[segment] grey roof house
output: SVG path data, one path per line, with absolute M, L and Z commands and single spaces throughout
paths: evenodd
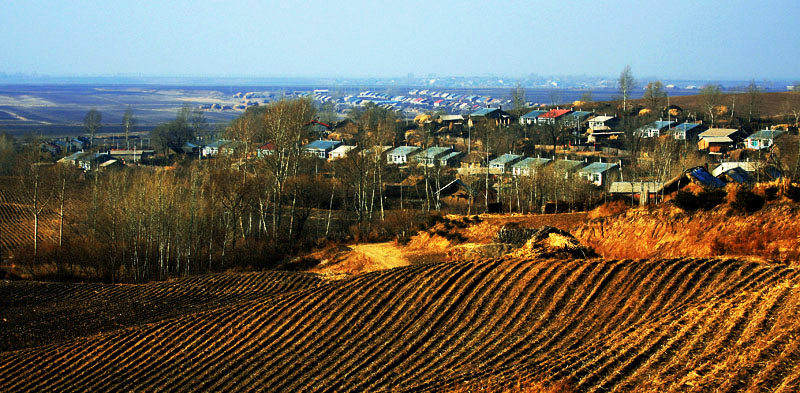
M 329 153 L 339 146 L 343 144 L 343 143 L 339 141 L 325 140 L 316 140 L 304 146 L 303 149 L 306 154 L 322 159 L 328 159 Z
M 552 160 L 545 158 L 535 158 L 527 157 L 523 159 L 512 165 L 512 174 L 515 176 L 529 176 L 535 173 L 536 168 L 538 168 L 550 162 Z
M 613 178 L 618 176 L 619 165 L 612 163 L 595 162 L 583 168 L 578 171 L 579 176 L 584 178 L 591 183 L 601 187 L 608 183 Z
M 769 148 L 773 145 L 775 140 L 781 137 L 787 133 L 785 131 L 777 130 L 760 130 L 745 138 L 745 144 L 746 148 L 754 150 L 759 150 Z
M 411 156 L 418 152 L 420 148 L 416 146 L 400 146 L 387 151 L 387 164 L 395 164 L 399 165 L 408 163 Z
M 494 159 L 489 162 L 489 168 L 499 170 L 500 173 L 505 173 L 506 170 L 510 169 L 511 165 L 512 165 L 524 157 L 523 156 L 514 154 L 506 153 Z

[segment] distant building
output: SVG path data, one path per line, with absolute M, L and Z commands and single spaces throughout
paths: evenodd
M 329 160 L 334 160 L 344 158 L 347 156 L 350 151 L 356 148 L 356 146 L 346 145 L 341 145 L 329 152 Z
M 415 156 L 416 159 L 419 164 L 424 165 L 431 166 L 440 165 L 439 159 L 452 152 L 454 150 L 448 147 L 444 147 L 434 146 L 426 149 Z
M 656 138 L 660 136 L 662 132 L 666 130 L 670 127 L 675 124 L 675 122 L 659 120 L 647 124 L 635 130 L 636 134 L 644 138 Z
M 562 121 L 566 115 L 573 111 L 566 109 L 552 109 L 546 113 L 541 115 L 537 119 L 537 124 L 552 124 L 558 121 Z
M 469 114 L 469 118 L 470 124 L 473 125 L 483 119 L 490 119 L 494 121 L 496 125 L 509 125 L 511 121 L 512 115 L 502 110 L 502 108 L 480 108 Z
M 489 168 L 499 170 L 500 173 L 504 173 L 511 168 L 511 164 L 512 165 L 523 158 L 523 156 L 514 154 L 506 153 L 494 159 L 489 162 Z
M 233 141 L 221 139 L 223 140 L 218 140 L 208 144 L 201 149 L 201 157 L 211 157 L 215 156 L 219 154 L 221 149 L 228 145 Z
M 542 158 L 532 158 L 528 157 L 523 159 L 512 165 L 512 174 L 515 176 L 530 176 L 535 173 L 536 169 L 543 166 L 551 161 L 550 159 Z
M 681 123 L 670 128 L 669 132 L 671 132 L 674 138 L 678 140 L 683 140 L 695 142 L 698 138 L 699 134 L 708 128 L 699 123 Z
M 721 153 L 726 151 L 735 147 L 737 143 L 744 139 L 742 131 L 738 129 L 718 128 L 711 128 L 699 134 L 698 149 L 712 153 Z
M 329 158 L 329 153 L 339 146 L 343 145 L 343 143 L 339 141 L 325 140 L 316 140 L 304 146 L 303 150 L 307 155 L 315 157 L 326 160 Z
M 387 163 L 390 164 L 400 165 L 407 164 L 412 156 L 421 149 L 416 146 L 399 146 L 387 152 Z
M 588 120 L 588 126 L 590 130 L 601 132 L 606 131 L 610 131 L 614 130 L 618 127 L 620 123 L 620 119 L 614 116 L 600 115 L 602 116 L 596 116 Z
M 571 128 L 575 128 L 579 127 L 585 123 L 589 117 L 593 115 L 593 112 L 587 111 L 573 111 L 563 116 L 563 122 L 565 126 Z
M 544 110 L 534 110 L 520 117 L 519 122 L 520 125 L 532 125 L 536 124 L 538 117 L 548 112 Z
M 619 177 L 619 167 L 617 164 L 609 163 L 595 162 L 579 170 L 578 175 L 595 185 L 602 187 L 606 184 L 608 184 Z
M 787 134 L 785 131 L 779 130 L 760 130 L 747 137 L 745 140 L 745 144 L 746 148 L 753 150 L 759 150 L 769 148 L 773 146 L 775 140 Z

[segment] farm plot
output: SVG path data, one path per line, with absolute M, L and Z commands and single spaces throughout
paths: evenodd
M 68 339 L 161 320 L 186 314 L 258 299 L 263 300 L 275 295 L 317 286 L 323 282 L 316 275 L 288 272 L 259 272 L 261 273 L 216 274 L 143 284 L 62 283 L 30 282 L 0 282 L 0 302 L 4 305 L 0 312 L 0 318 L 4 331 L 0 338 L 0 350 L 8 350 L 52 343 Z
M 0 353 L 0 390 L 5 391 L 197 391 L 441 391 L 470 382 L 516 380 L 521 376 L 544 381 L 564 381 L 579 391 L 661 392 L 754 390 L 796 392 L 800 386 L 799 271 L 786 266 L 727 259 L 696 259 L 600 261 L 497 260 L 416 265 L 376 272 L 264 300 L 258 299 L 150 324 L 38 347 Z

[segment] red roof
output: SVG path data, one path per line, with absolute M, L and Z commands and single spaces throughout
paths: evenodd
M 565 109 L 554 109 L 540 116 L 540 118 L 557 118 L 561 116 L 565 115 L 571 112 L 571 110 Z

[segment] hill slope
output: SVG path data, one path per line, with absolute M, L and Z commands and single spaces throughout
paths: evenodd
M 246 390 L 283 391 L 438 391 L 470 381 L 528 376 L 551 381 L 565 380 L 579 391 L 741 391 L 746 390 L 797 391 L 800 385 L 799 271 L 780 265 L 717 259 L 679 259 L 655 261 L 551 261 L 499 260 L 427 264 L 371 273 L 313 288 L 243 302 L 159 322 L 38 347 L 0 353 L 0 391 L 147 391 Z

